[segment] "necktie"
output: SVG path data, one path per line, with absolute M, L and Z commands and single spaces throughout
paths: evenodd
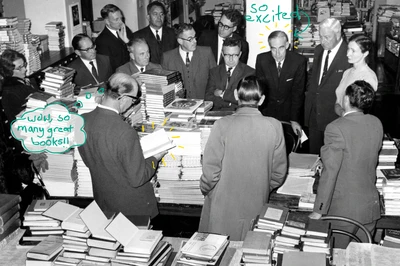
M 161 39 L 158 33 L 158 30 L 156 30 L 156 38 L 159 43 L 161 40 Z
M 139 71 L 144 72 L 144 68 L 143 67 L 139 69 L 141 70 Z
M 278 62 L 278 66 L 277 69 L 278 73 L 278 77 L 279 77 L 282 69 L 281 64 L 281 62 Z
M 329 55 L 331 51 L 332 50 L 328 50 L 325 60 L 324 64 L 323 73 L 321 79 L 321 83 L 324 78 L 326 74 L 328 69 Z
M 190 64 L 189 53 L 188 51 L 186 54 L 186 60 L 185 64 L 186 62 L 186 67 L 189 67 Z
M 229 67 L 227 71 L 227 81 L 225 89 L 226 90 L 229 84 L 231 76 L 231 73 L 232 67 Z
M 93 76 L 96 80 L 97 83 L 98 81 L 98 74 L 95 66 L 94 65 L 93 61 L 90 61 L 90 65 L 92 66 L 91 71 Z

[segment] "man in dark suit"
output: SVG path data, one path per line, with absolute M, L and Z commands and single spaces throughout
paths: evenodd
M 335 112 L 334 108 L 336 100 L 336 96 L 335 91 L 339 84 L 342 78 L 343 72 L 350 67 L 347 58 L 347 45 L 341 36 L 341 24 L 336 18 L 328 18 L 320 23 L 319 30 L 321 44 L 315 48 L 312 72 L 307 85 L 307 90 L 305 94 L 305 124 L 309 129 L 309 140 L 310 148 L 309 152 L 318 155 L 323 144 L 324 132 L 327 125 L 338 117 Z
M 303 107 L 307 65 L 307 58 L 294 52 L 288 51 L 289 45 L 287 34 L 282 31 L 274 31 L 269 35 L 268 40 L 270 47 L 270 52 L 262 53 L 257 56 L 256 63 L 256 75 L 260 80 L 266 92 L 266 100 L 260 108 L 260 111 L 266 116 L 270 116 L 282 121 L 290 122 L 293 130 L 296 134 L 302 132 L 301 123 L 301 116 Z
M 164 5 L 158 1 L 154 1 L 147 6 L 147 18 L 149 21 L 149 26 L 146 27 L 134 33 L 133 34 L 133 38 L 144 38 L 147 42 L 150 49 L 150 62 L 157 64 L 161 64 L 163 53 L 170 50 L 175 49 L 178 45 L 174 30 L 164 25 L 165 16 L 166 12 Z
M 186 91 L 186 98 L 200 99 L 204 99 L 210 69 L 217 66 L 210 47 L 197 46 L 196 34 L 193 28 L 190 24 L 182 24 L 178 31 L 177 35 L 179 47 L 164 53 L 163 58 L 162 67 L 167 70 L 172 70 L 179 71 L 182 75 L 184 87 Z
M 378 162 L 378 156 L 382 145 L 383 129 L 381 122 L 377 117 L 362 113 L 372 106 L 375 94 L 371 85 L 364 81 L 356 81 L 347 87 L 343 99 L 344 115 L 328 124 L 325 131 L 325 144 L 321 149 L 321 158 L 324 165 L 320 179 L 313 212 L 309 218 L 320 219 L 322 215 L 331 215 L 344 217 L 352 219 L 362 224 L 372 233 L 376 224 L 376 220 L 380 218 L 380 207 L 379 194 L 375 185 L 376 179 L 376 166 Z M 367 240 L 363 232 L 357 233 L 358 227 L 338 222 L 332 222 L 332 228 L 346 231 L 357 235 L 360 239 Z M 335 238 L 335 248 L 346 248 L 351 238 L 336 233 Z
M 228 37 L 235 37 L 241 41 L 241 54 L 240 61 L 246 64 L 248 59 L 249 50 L 249 46 L 248 42 L 235 32 L 240 25 L 243 15 L 237 10 L 230 9 L 223 11 L 222 16 L 218 24 L 218 30 L 213 30 L 203 31 L 199 39 L 198 44 L 202 46 L 207 46 L 211 47 L 213 53 L 216 61 L 219 64 L 224 64 L 224 57 L 220 55 L 222 55 L 222 48 L 224 39 Z
M 149 62 L 150 56 L 149 48 L 145 39 L 141 38 L 134 38 L 129 41 L 128 45 L 128 49 L 130 53 L 131 60 L 127 63 L 117 68 L 116 73 L 124 73 L 132 76 L 136 78 L 139 73 L 152 69 L 157 68 L 161 68 L 161 65 Z
M 84 114 L 87 137 L 85 144 L 79 147 L 79 151 L 85 164 L 89 168 L 93 185 L 94 198 L 107 217 L 111 217 L 115 213 L 120 212 L 127 216 L 134 215 L 144 215 L 153 218 L 158 214 L 157 203 L 152 185 L 149 181 L 156 172 L 157 164 L 166 153 L 165 151 L 145 159 L 137 132 L 127 123 L 123 121 L 121 114 L 137 104 L 139 88 L 135 79 L 126 74 L 117 73 L 112 75 L 106 85 L 102 100 L 98 107 L 92 111 Z
M 112 4 L 107 4 L 101 11 L 101 17 L 105 20 L 106 26 L 100 34 L 96 39 L 97 53 L 109 56 L 113 73 L 116 69 L 116 68 L 124 64 L 129 61 L 129 54 L 126 44 L 132 36 L 131 30 L 124 24 L 123 19 L 122 11 L 116 6 Z
M 74 91 L 79 91 L 81 87 L 98 84 L 108 80 L 108 78 L 112 75 L 112 71 L 109 57 L 104 55 L 97 54 L 96 47 L 90 37 L 85 34 L 78 34 L 73 37 L 72 44 L 75 52 L 79 57 L 72 61 L 68 66 L 76 70 L 76 74 L 73 80 L 76 86 Z
M 254 75 L 255 71 L 254 69 L 239 61 L 241 54 L 241 41 L 233 37 L 229 37 L 224 40 L 223 47 L 224 64 L 218 66 L 210 70 L 210 73 L 205 96 L 205 100 L 212 101 L 213 103 L 213 110 L 236 110 L 238 103 L 234 95 L 234 90 L 237 89 L 238 83 L 246 76 Z

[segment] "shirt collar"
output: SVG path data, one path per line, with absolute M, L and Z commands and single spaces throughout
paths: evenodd
M 186 53 L 188 52 L 184 51 L 179 45 L 179 52 L 182 58 L 186 59 Z M 190 61 L 192 56 L 193 56 L 193 52 L 189 52 L 189 55 Z
M 155 37 L 156 37 L 156 29 L 155 29 L 150 26 L 149 27 L 150 29 Z M 162 26 L 161 28 L 157 30 L 158 32 L 159 37 L 160 35 L 160 39 L 162 39 Z
M 118 38 L 117 30 L 112 29 L 106 25 L 106 26 L 111 33 L 112 33 Z
M 349 114 L 358 112 L 360 111 L 354 110 L 346 112 L 343 114 L 343 118 L 344 117 Z
M 98 104 L 98 107 L 108 110 L 113 111 L 118 114 L 120 113 L 114 108 L 100 104 Z

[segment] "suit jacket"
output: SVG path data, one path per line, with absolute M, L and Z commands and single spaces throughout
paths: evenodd
M 222 51 L 218 51 L 218 30 L 206 30 L 202 32 L 198 41 L 198 45 L 211 47 L 212 51 L 214 55 L 215 61 L 217 61 L 218 55 Z M 249 45 L 247 41 L 245 40 L 239 35 L 237 33 L 233 33 L 233 37 L 240 39 L 242 47 L 241 49 L 242 53 L 242 54 L 239 60 L 244 63 L 247 64 L 249 51 Z M 218 61 L 217 63 L 224 64 L 224 60 L 223 56 L 219 63 Z
M 178 45 L 174 29 L 164 26 L 162 29 L 162 34 L 161 43 L 159 43 L 150 28 L 150 25 L 144 28 L 133 33 L 133 38 L 137 38 L 139 37 L 145 39 L 149 47 L 150 53 L 150 62 L 157 64 L 161 64 L 163 53 L 171 50 L 179 46 Z
M 114 213 L 121 212 L 125 215 L 144 215 L 154 217 L 158 214 L 157 204 L 152 185 L 149 181 L 156 171 L 153 165 L 157 165 L 158 161 L 153 157 L 144 159 L 140 141 L 136 131 L 123 121 L 120 115 L 111 110 L 98 107 L 91 112 L 83 114 L 85 121 L 85 130 L 87 134 L 86 142 L 78 148 L 84 162 L 89 169 L 91 174 L 94 198 L 108 218 Z
M 179 71 L 182 75 L 184 87 L 186 91 L 186 97 L 194 99 L 205 99 L 205 92 L 209 75 L 209 70 L 216 66 L 216 63 L 211 50 L 209 47 L 198 46 L 194 52 L 188 69 L 179 52 L 179 48 L 164 53 L 162 65 L 163 69 Z
M 260 213 L 263 205 L 268 202 L 269 192 L 278 187 L 284 182 L 287 169 L 287 163 L 285 143 L 281 123 L 272 117 L 264 117 L 256 108 L 240 107 L 234 115 L 227 116 L 215 122 L 205 148 L 203 159 L 203 174 L 200 181 L 200 189 L 206 196 L 202 211 L 199 228 L 199 232 L 208 232 L 229 235 L 232 241 L 243 240 L 251 225 L 251 220 Z
M 124 41 L 118 38 L 109 30 L 106 25 L 103 30 L 95 40 L 97 53 L 104 55 L 109 56 L 111 65 L 112 71 L 115 72 L 116 68 L 124 64 L 129 61 L 130 57 L 129 56 L 129 51 L 127 50 L 127 46 Z M 132 37 L 132 33 L 130 29 L 126 26 L 127 36 L 129 39 Z
M 226 86 L 227 80 L 227 72 L 225 64 L 218 66 L 210 70 L 210 74 L 209 77 L 205 96 L 205 100 L 213 101 L 213 110 L 236 110 L 238 103 L 234 96 L 234 91 L 237 87 L 241 79 L 245 77 L 250 75 L 254 75 L 255 71 L 254 69 L 241 62 L 239 62 L 232 73 L 228 86 Z M 222 98 L 214 95 L 214 92 L 216 89 L 225 90 L 224 94 Z M 231 106 L 228 105 L 231 103 Z
M 305 125 L 310 127 L 310 119 L 316 114 L 317 130 L 324 131 L 327 124 L 338 118 L 335 112 L 334 107 L 336 100 L 335 91 L 341 81 L 344 71 L 351 66 L 348 62 L 347 55 L 347 45 L 344 40 L 343 41 L 336 55 L 331 64 L 323 81 L 319 84 L 320 71 L 323 63 L 322 61 L 323 49 L 321 45 L 318 45 L 315 50 L 314 55 L 313 66 L 311 76 L 308 81 L 307 88 L 305 95 Z M 317 111 L 312 111 L 314 107 Z
M 97 84 L 97 83 L 93 76 L 91 72 L 85 65 L 80 57 L 78 57 L 69 64 L 68 66 L 76 70 L 76 73 L 73 80 L 77 87 L 78 88 L 91 84 L 93 85 Z M 97 70 L 99 79 L 98 82 L 100 83 L 108 80 L 113 73 L 111 66 L 109 57 L 99 54 L 96 56 L 97 66 Z
M 257 56 L 256 63 L 256 74 L 266 91 L 266 99 L 260 107 L 261 112 L 266 116 L 270 116 L 282 121 L 292 121 L 301 122 L 301 116 L 303 108 L 304 96 L 306 81 L 307 59 L 303 56 L 288 50 L 282 67 L 280 76 L 278 77 L 276 62 L 271 53 L 272 52 L 262 53 Z
M 117 68 L 116 72 L 119 73 L 124 73 L 130 75 L 140 72 L 140 71 L 131 59 L 129 62 Z M 157 68 L 161 68 L 161 65 L 152 63 L 151 62 L 146 66 L 146 70 L 154 69 Z
M 324 141 L 325 145 L 321 149 L 321 158 L 324 166 L 319 183 L 317 195 L 314 207 L 314 211 L 322 214 L 335 215 L 341 216 L 353 219 L 363 224 L 367 224 L 380 218 L 379 195 L 375 185 L 376 179 L 376 168 L 378 161 L 378 154 L 382 144 L 383 134 L 383 129 L 380 120 L 374 116 L 370 115 L 365 115 L 361 112 L 355 112 L 339 118 L 329 124 L 326 128 Z

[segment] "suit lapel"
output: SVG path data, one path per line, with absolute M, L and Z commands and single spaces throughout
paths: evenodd
M 197 73 L 197 71 L 201 63 L 201 57 L 200 53 L 197 48 L 193 53 L 192 59 L 191 59 L 189 68 L 192 73 Z M 195 77 L 195 75 L 192 76 Z
M 273 78 L 274 88 L 279 89 L 279 82 L 277 68 L 275 59 L 273 58 L 271 53 L 269 53 L 267 59 L 267 63 L 266 65 L 268 69 L 269 67 L 269 71 L 266 72 L 271 74 Z
M 86 78 L 83 79 L 88 80 L 90 79 L 90 83 L 92 84 L 96 84 L 97 83 L 94 79 L 91 73 L 84 63 L 83 62 L 81 58 L 81 57 L 78 58 L 79 62 L 78 60 L 80 67 L 80 68 L 82 72 L 81 74 Z
M 136 66 L 132 60 L 129 62 L 129 64 L 130 72 L 132 73 L 136 73 L 140 71 Z
M 325 84 L 326 81 L 329 80 L 329 76 L 331 76 L 337 70 L 336 68 L 339 63 L 340 65 L 340 60 L 342 60 L 342 58 L 346 58 L 345 57 L 341 55 L 346 54 L 347 51 L 346 50 L 344 40 L 343 40 L 341 45 L 332 62 L 330 65 L 328 70 L 321 84 L 319 85 Z M 322 54 L 321 56 L 321 61 L 322 59 Z

